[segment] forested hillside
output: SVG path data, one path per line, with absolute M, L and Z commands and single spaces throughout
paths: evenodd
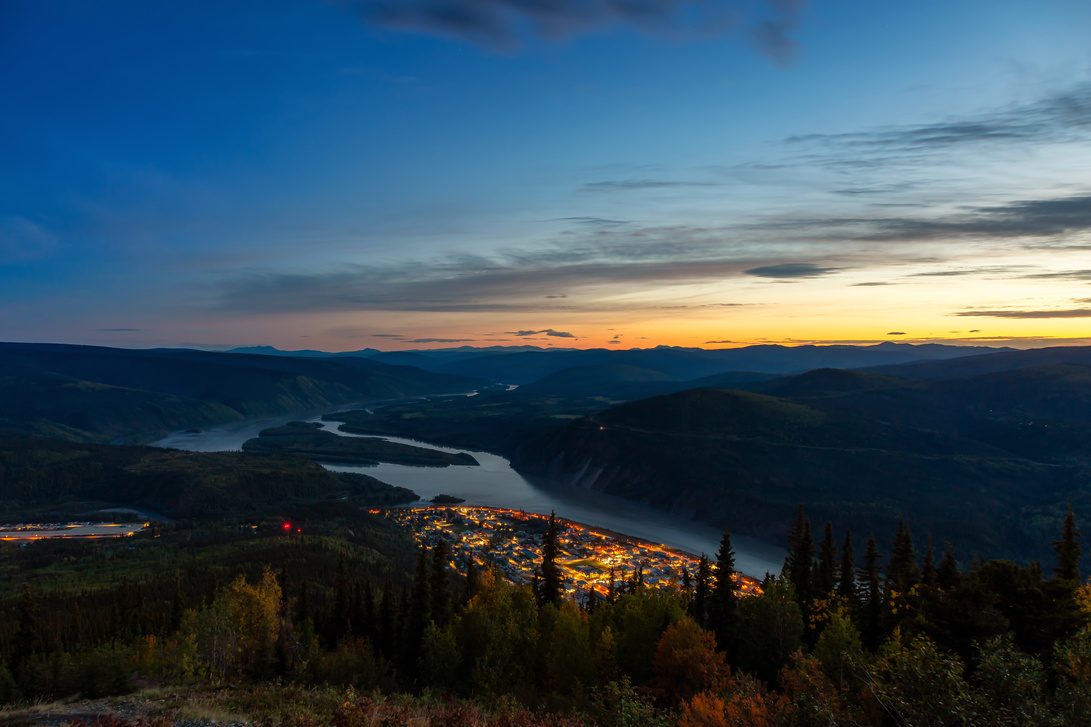
M 149 441 L 170 431 L 260 416 L 270 416 L 349 403 L 395 399 L 432 394 L 470 391 L 488 382 L 347 357 L 320 360 L 175 349 L 135 350 L 68 345 L 0 343 L 0 428 L 87 441 L 108 441 L 121 437 Z
M 1045 558 L 1046 534 L 1058 525 L 1067 504 L 1091 508 L 1091 436 L 1085 424 L 1091 417 L 1091 366 L 1069 364 L 992 373 L 966 378 L 920 380 L 828 369 L 747 385 L 751 392 L 704 388 L 627 403 L 590 415 L 527 440 L 513 455 L 513 463 L 523 471 L 635 499 L 759 537 L 778 538 L 800 501 L 819 517 L 863 531 L 890 532 L 901 516 L 910 518 L 938 544 L 952 542 L 965 552 L 1028 559 Z

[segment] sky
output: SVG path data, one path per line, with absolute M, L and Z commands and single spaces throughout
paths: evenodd
M 1091 343 L 1091 3 L 1081 0 L 921 0 L 911 3 L 814 0 L 184 0 L 0 0 L 0 340 L 216 348 L 251 345 L 335 351 L 509 345 L 615 347 L 943 341 L 1025 347 Z

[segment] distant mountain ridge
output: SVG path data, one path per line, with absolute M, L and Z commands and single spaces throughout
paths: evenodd
M 0 428 L 74 439 L 100 440 L 165 433 L 172 430 L 351 403 L 474 390 L 489 382 L 354 358 L 296 358 L 173 349 L 138 350 L 59 344 L 0 343 Z
M 489 379 L 495 382 L 524 385 L 568 369 L 590 366 L 628 366 L 655 371 L 679 382 L 734 371 L 745 371 L 769 374 L 791 374 L 819 368 L 863 368 L 992 354 L 1015 349 L 935 344 L 884 343 L 868 346 L 840 345 L 819 346 L 815 345 L 789 346 L 768 344 L 726 349 L 711 349 L 662 346 L 644 349 L 556 349 L 531 346 L 436 349 L 369 353 L 372 349 L 326 356 L 363 356 L 372 361 L 410 365 L 435 372 Z M 252 347 L 235 351 L 264 352 L 267 347 Z M 271 355 L 285 355 L 289 352 L 277 352 Z M 306 356 L 319 355 L 307 351 Z

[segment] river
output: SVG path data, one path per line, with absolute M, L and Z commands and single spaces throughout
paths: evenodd
M 334 471 L 365 473 L 390 484 L 410 488 L 426 500 L 442 493 L 466 499 L 466 505 L 491 506 L 547 514 L 554 510 L 560 517 L 660 543 L 695 554 L 705 553 L 714 558 L 722 533 L 712 527 L 656 510 L 638 503 L 586 489 L 552 484 L 547 488 L 534 483 L 513 470 L 507 459 L 491 453 L 451 448 L 395 437 L 380 438 L 448 452 L 469 451 L 481 465 L 432 468 L 387 464 L 372 466 L 323 465 Z M 340 407 L 322 412 L 303 412 L 287 417 L 239 422 L 194 432 L 176 432 L 157 442 L 155 446 L 202 452 L 240 450 L 243 442 L 258 435 L 259 430 L 293 421 L 318 421 L 326 430 L 345 436 L 357 436 L 340 432 L 340 423 L 320 421 L 322 414 L 347 409 Z M 736 567 L 739 572 L 758 578 L 769 572 L 779 572 L 784 556 L 782 549 L 752 538 L 733 534 L 732 542 L 736 555 Z

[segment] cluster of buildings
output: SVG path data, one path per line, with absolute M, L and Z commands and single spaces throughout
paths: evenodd
M 432 548 L 441 538 L 447 542 L 452 554 L 452 566 L 463 572 L 471 559 L 479 566 L 491 565 L 499 569 L 514 583 L 530 583 L 540 565 L 542 544 L 549 527 L 549 516 L 497 508 L 440 506 L 390 509 L 386 514 L 409 528 L 420 545 Z M 604 597 L 609 592 L 612 579 L 619 588 L 627 581 L 639 577 L 647 587 L 679 586 L 684 580 L 683 569 L 692 577 L 696 574 L 699 559 L 691 554 L 661 545 L 601 530 L 558 518 L 558 564 L 564 577 L 566 590 L 587 593 L 593 591 Z M 737 573 L 735 579 L 742 594 L 760 592 L 759 582 Z
M 148 523 L 109 523 L 75 522 L 73 523 L 23 523 L 11 525 L 0 525 L 0 541 L 20 541 L 25 542 L 49 539 L 95 538 L 127 537 L 148 527 Z

